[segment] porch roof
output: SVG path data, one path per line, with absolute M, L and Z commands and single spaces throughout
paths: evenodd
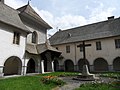
M 26 51 L 32 54 L 38 54 L 38 52 L 36 48 L 36 45 L 34 44 L 27 44 L 26 47 Z
M 26 47 L 26 51 L 32 54 L 41 54 L 49 50 L 50 51 L 52 51 L 58 53 L 62 53 L 59 51 L 58 50 L 47 43 L 42 43 L 44 44 L 36 44 L 38 45 L 34 44 L 27 44 Z

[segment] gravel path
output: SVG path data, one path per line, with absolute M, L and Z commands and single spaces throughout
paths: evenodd
M 73 77 L 60 77 L 60 79 L 61 79 L 67 83 L 67 84 L 61 87 L 57 87 L 52 90 L 74 90 L 74 89 L 79 87 L 81 84 L 93 82 L 91 81 L 82 81 L 72 80 Z M 98 80 L 106 83 L 114 80 L 115 79 L 109 78 L 104 78 L 106 77 L 102 78 L 104 77 L 101 78 Z

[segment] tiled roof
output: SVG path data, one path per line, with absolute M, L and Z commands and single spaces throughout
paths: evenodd
M 33 19 L 34 17 L 34 20 L 38 22 L 40 24 L 49 29 L 52 29 L 52 27 L 45 22 L 34 10 L 29 4 L 26 5 L 17 9 L 19 12 L 20 10 L 20 13 L 21 15 L 26 14 L 30 15 Z
M 59 51 L 58 50 L 47 43 L 42 43 L 44 44 L 37 44 L 39 45 L 33 44 L 27 44 L 26 47 L 26 51 L 32 54 L 40 54 L 45 53 L 43 52 L 50 50 L 48 51 L 52 51 L 58 53 L 62 53 Z
M 38 52 L 35 44 L 27 44 L 26 47 L 26 51 L 32 54 L 40 54 Z
M 22 22 L 18 14 L 18 11 L 0 2 L 0 22 L 2 22 L 9 25 L 13 26 L 22 30 L 27 31 L 25 32 L 30 32 L 25 26 Z
M 90 40 L 104 38 L 108 37 L 119 36 L 120 34 L 120 18 L 115 18 L 117 19 L 113 19 L 100 22 L 87 25 L 83 26 L 70 29 L 66 30 L 59 31 L 54 34 L 49 40 L 50 40 L 51 45 L 54 45 L 66 43 L 76 42 Z

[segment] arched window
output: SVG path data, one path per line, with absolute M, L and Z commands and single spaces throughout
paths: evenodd
M 37 43 L 37 32 L 34 31 L 32 34 L 32 43 Z

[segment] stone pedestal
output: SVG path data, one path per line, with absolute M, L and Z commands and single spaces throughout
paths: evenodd
M 94 76 L 96 75 L 94 74 L 90 74 L 88 68 L 88 66 L 87 65 L 83 65 L 83 70 L 81 75 L 80 73 L 77 77 L 73 78 L 74 80 L 87 81 L 93 81 L 99 78 Z
M 41 60 L 41 73 L 44 73 L 44 60 Z
M 3 70 L 4 66 L 0 66 L 0 78 L 4 76 Z
M 22 75 L 26 75 L 27 66 L 22 66 L 21 76 Z
M 54 61 L 51 62 L 52 66 L 52 72 L 54 72 Z
M 4 75 L 4 73 L 0 73 L 0 77 L 1 79 Z

